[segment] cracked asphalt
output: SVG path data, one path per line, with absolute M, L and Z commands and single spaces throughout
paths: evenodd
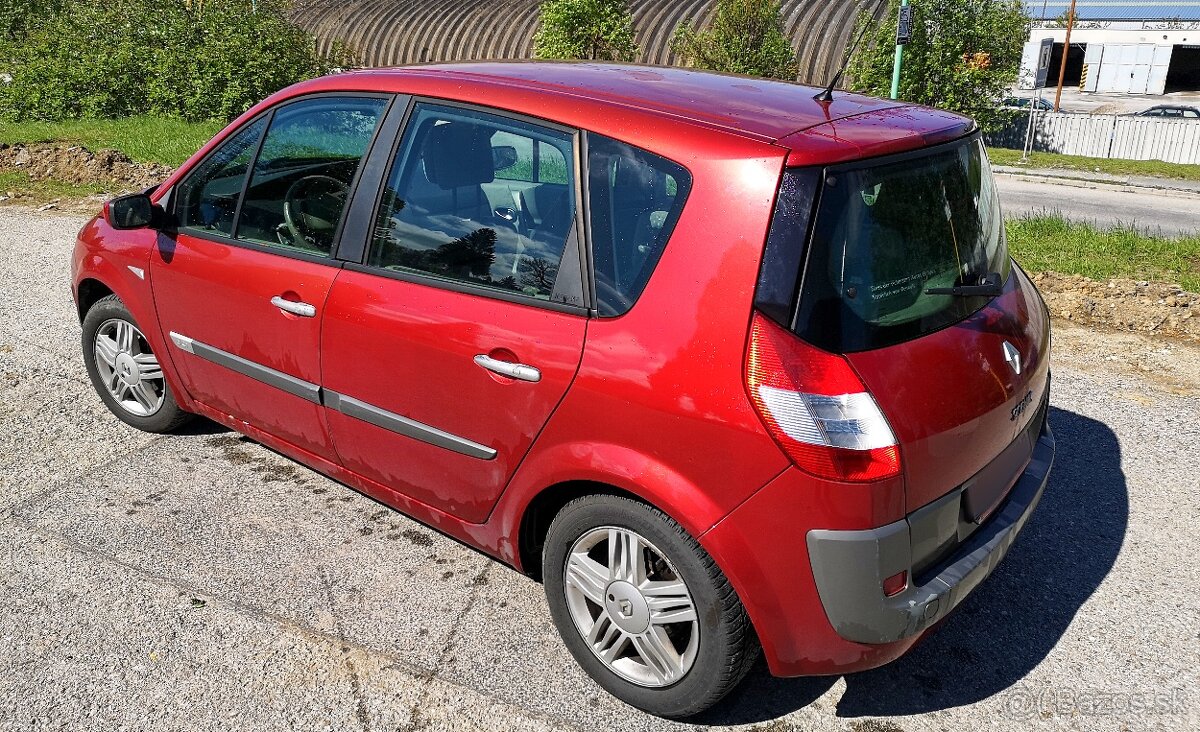
M 206 421 L 180 435 L 139 434 L 108 415 L 89 385 L 79 356 L 78 326 L 69 297 L 68 254 L 82 218 L 3 207 L 0 211 L 0 730 L 669 730 L 691 728 L 649 717 L 610 698 L 577 668 L 549 622 L 540 585 L 298 464 Z M 1200 393 L 1166 389 L 1144 374 L 1109 371 L 1094 359 L 1062 353 L 1056 358 L 1051 421 L 1060 442 L 1055 471 L 1038 511 L 997 572 L 912 654 L 883 669 L 841 678 L 772 680 L 760 665 L 733 697 L 692 726 L 782 731 L 819 729 L 885 732 L 954 729 L 1197 729 L 1200 723 Z M 1104 335 L 1088 338 L 1102 350 Z

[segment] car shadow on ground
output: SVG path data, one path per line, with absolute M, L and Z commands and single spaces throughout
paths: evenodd
M 223 434 L 233 432 L 228 428 L 205 417 L 196 416 L 171 434 L 182 436 L 203 436 Z
M 1120 462 L 1120 447 L 1116 435 L 1103 423 L 1062 409 L 1052 408 L 1049 419 L 1057 440 L 1057 453 L 1049 484 L 1033 516 L 998 569 L 953 614 L 907 655 L 880 669 L 845 676 L 846 690 L 837 702 L 836 715 L 843 717 L 911 715 L 967 705 L 1000 693 L 1028 674 L 1051 652 L 1079 610 L 1112 569 L 1126 534 L 1129 510 L 1128 490 Z M 694 722 L 716 725 L 768 721 L 808 705 L 832 687 L 836 678 L 773 679 L 761 664 L 729 699 Z

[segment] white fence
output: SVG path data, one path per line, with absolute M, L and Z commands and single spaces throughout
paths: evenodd
M 1200 119 L 1160 119 L 1133 116 L 1035 112 L 1033 116 L 1034 133 L 1032 150 L 1093 157 L 1138 160 L 1160 160 L 1168 162 L 1200 164 Z M 988 145 L 1022 150 L 1027 138 L 1030 116 L 1024 112 L 1006 129 L 988 136 Z

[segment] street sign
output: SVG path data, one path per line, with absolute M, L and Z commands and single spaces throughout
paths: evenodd
M 1054 42 L 1052 38 L 1042 38 L 1041 42 L 1036 73 L 1035 84 L 1034 89 L 1046 87 L 1050 65 L 1053 52 Z
M 901 6 L 899 11 L 896 41 L 896 45 L 901 46 L 905 45 L 910 42 L 912 31 L 912 7 L 906 4 Z

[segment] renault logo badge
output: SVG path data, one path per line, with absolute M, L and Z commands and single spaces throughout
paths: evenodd
M 1010 343 L 1006 341 L 1002 345 L 1005 360 L 1012 369 L 1016 375 L 1020 375 L 1022 370 L 1021 359 L 1019 351 Z

